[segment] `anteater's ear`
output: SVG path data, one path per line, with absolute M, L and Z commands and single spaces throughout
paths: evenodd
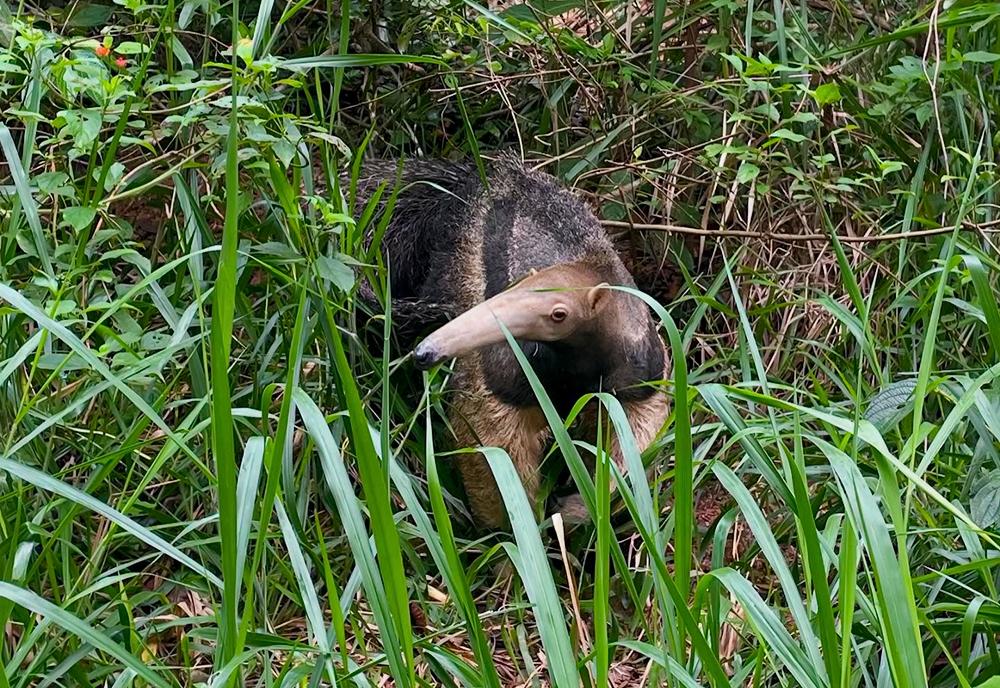
M 609 291 L 607 282 L 603 282 L 590 288 L 587 293 L 587 302 L 590 307 L 591 311 L 595 311 L 604 297 L 604 295 Z

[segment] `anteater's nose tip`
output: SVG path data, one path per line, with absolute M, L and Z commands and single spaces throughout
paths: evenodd
M 439 359 L 434 349 L 425 342 L 417 346 L 413 352 L 413 359 L 417 368 L 421 370 L 427 370 L 437 363 Z

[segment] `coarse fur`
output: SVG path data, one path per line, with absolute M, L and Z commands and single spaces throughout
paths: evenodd
M 416 160 L 402 164 L 377 161 L 364 165 L 357 189 L 363 202 L 383 183 L 389 187 L 383 194 L 383 204 L 399 176 L 399 193 L 380 247 L 390 269 L 394 312 L 420 311 L 420 304 L 447 319 L 468 311 L 535 273 L 563 266 L 558 272 L 572 275 L 571 284 L 636 286 L 602 227 L 586 206 L 549 175 L 531 171 L 507 157 L 488 164 L 486 185 L 471 164 Z M 518 340 L 533 368 L 559 412 L 564 415 L 584 393 L 612 391 L 624 405 L 640 449 L 650 445 L 667 414 L 665 397 L 657 388 L 644 383 L 663 379 L 666 353 L 646 304 L 634 296 L 611 289 L 602 291 L 600 316 L 560 341 Z M 506 341 L 498 341 L 457 359 L 452 382 L 454 397 L 450 415 L 459 446 L 499 446 L 508 451 L 530 499 L 537 493 L 539 464 L 548 438 L 548 429 L 532 389 Z M 480 524 L 496 528 L 504 522 L 504 506 L 483 456 L 461 456 L 458 464 L 474 515 Z M 620 468 L 625 469 L 616 440 L 611 450 Z

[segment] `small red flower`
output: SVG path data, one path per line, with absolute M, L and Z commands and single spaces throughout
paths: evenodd
M 125 57 L 119 56 L 115 61 L 116 65 L 120 68 L 124 68 L 127 66 L 128 62 Z
M 107 57 L 110 53 L 110 48 L 104 45 L 100 45 L 95 48 L 95 52 L 98 57 Z

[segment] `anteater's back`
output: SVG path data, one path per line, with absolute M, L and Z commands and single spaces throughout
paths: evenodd
M 607 282 L 632 285 L 632 281 L 600 224 L 584 203 L 549 175 L 526 170 L 516 162 L 503 160 L 490 169 L 490 190 L 480 196 L 475 224 L 481 225 L 482 258 L 485 272 L 485 289 L 481 296 L 487 298 L 503 290 L 513 281 L 524 276 L 529 272 L 562 263 L 584 261 L 604 274 Z
M 382 251 L 389 262 L 394 299 L 416 299 L 427 302 L 452 304 L 461 311 L 491 296 L 532 270 L 556 264 L 584 260 L 600 270 L 610 283 L 632 285 L 632 281 L 601 226 L 584 204 L 549 175 L 528 171 L 516 161 L 504 158 L 487 166 L 487 184 L 483 184 L 474 166 L 466 163 L 414 160 L 404 162 L 395 210 L 382 242 Z M 365 200 L 383 181 L 389 185 L 382 198 L 387 198 L 396 178 L 397 164 L 379 161 L 364 165 L 358 196 Z
M 466 238 L 469 206 L 483 189 L 474 168 L 466 164 L 427 160 L 407 160 L 399 172 L 397 162 L 376 160 L 364 164 L 358 184 L 359 205 L 366 203 L 382 183 L 386 185 L 381 198 L 381 204 L 384 210 L 399 176 L 399 189 L 391 218 L 379 247 L 389 264 L 393 296 L 397 299 L 440 301 L 442 296 L 429 286 L 436 281 L 446 281 L 454 260 L 454 247 Z

